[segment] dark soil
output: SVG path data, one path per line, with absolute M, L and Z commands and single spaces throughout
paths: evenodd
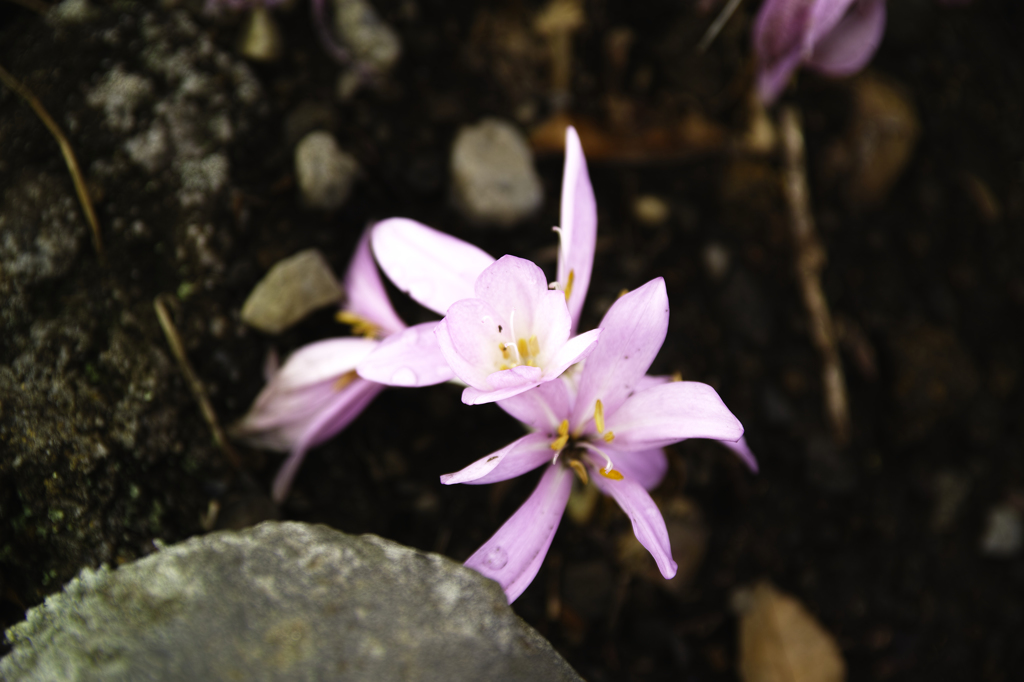
M 1024 666 L 1024 556 L 989 558 L 979 549 L 990 508 L 1005 503 L 1024 504 L 1024 230 L 1024 7 L 1010 0 L 948 6 L 923 0 L 890 3 L 889 27 L 870 71 L 907 93 L 921 130 L 912 158 L 889 193 L 873 205 L 849 199 L 849 179 L 831 172 L 829 150 L 851 142 L 853 85 L 802 73 L 785 98 L 804 112 L 814 212 L 829 256 L 823 284 L 833 313 L 848 331 L 842 348 L 854 423 L 849 445 L 835 444 L 824 416 L 819 363 L 796 282 L 778 158 L 725 151 L 680 154 L 676 160 L 589 160 L 600 212 L 598 253 L 581 329 L 593 327 L 620 291 L 663 275 L 673 309 L 668 338 L 651 371 L 711 383 L 743 423 L 762 472 L 753 476 L 721 446 L 704 441 L 670 446 L 671 472 L 654 496 L 665 509 L 680 510 L 693 576 L 669 586 L 622 549 L 630 523 L 607 499 L 582 524 L 564 519 L 541 573 L 514 606 L 587 680 L 736 680 L 737 628 L 729 599 L 736 589 L 765 577 L 799 598 L 838 640 L 853 680 L 1014 680 Z M 401 35 L 405 55 L 388 81 L 339 104 L 334 97 L 337 67 L 318 49 L 304 5 L 279 16 L 287 47 L 281 63 L 253 67 L 265 88 L 271 114 L 232 145 L 232 191 L 218 211 L 230 277 L 181 301 L 177 316 L 196 370 L 215 389 L 213 404 L 225 423 L 241 415 L 261 387 L 262 356 L 272 345 L 285 354 L 303 343 L 348 332 L 325 310 L 279 337 L 216 338 L 203 332 L 215 314 L 239 309 L 249 289 L 274 261 L 304 247 L 319 247 L 340 274 L 363 227 L 392 215 L 409 216 L 478 244 L 496 256 L 508 253 L 533 258 L 553 277 L 561 157 L 538 157 L 547 200 L 538 215 L 507 231 L 468 225 L 448 201 L 447 153 L 457 127 L 493 114 L 535 126 L 550 115 L 547 65 L 536 37 L 525 55 L 511 56 L 480 36 L 487 21 L 528 33 L 538 2 L 499 3 L 380 0 L 374 4 Z M 309 454 L 279 515 L 356 533 L 369 532 L 460 560 L 469 556 L 531 492 L 537 475 L 495 486 L 440 486 L 437 475 L 458 469 L 520 436 L 519 426 L 496 406 L 464 407 L 454 386 L 387 391 L 347 431 Z M 631 103 L 634 127 L 658 126 L 696 112 L 738 137 L 745 130 L 752 69 L 748 45 L 753 6 L 744 4 L 704 57 L 692 50 L 713 16 L 687 2 L 585 2 L 587 24 L 575 37 L 571 111 L 613 131 L 606 102 L 611 94 Z M 358 158 L 364 173 L 348 203 L 333 216 L 301 210 L 292 181 L 292 150 L 283 132 L 286 115 L 309 101 L 325 108 L 340 145 Z M 217 497 L 236 522 L 261 501 L 206 458 L 191 483 L 196 490 L 153 536 L 172 541 L 196 532 L 205 501 Z M 178 286 L 166 267 L 108 234 L 111 276 L 143 257 L 139 301 Z M 52 588 L 6 570 L 5 627 Z M 2 47 L 15 32 L 47 30 L 29 11 L 0 5 L 0 65 L 31 66 Z M 612 69 L 604 45 L 611 30 L 631 28 L 635 39 L 624 69 Z M 669 219 L 655 227 L 634 215 L 635 198 L 652 193 L 669 203 Z M 243 450 L 251 476 L 267 491 L 279 460 L 276 455 Z M 728 249 L 731 264 L 721 280 L 710 276 L 701 255 L 711 242 Z M 232 48 L 238 24 L 200 18 L 223 49 Z M 944 520 L 935 518 L 949 480 L 968 492 Z M 431 316 L 395 293 L 396 306 L 409 324 Z M 10 167 L 43 151 L 0 149 Z M 83 248 L 77 277 L 95 269 Z M 164 343 L 153 321 L 146 328 L 154 344 Z M 134 538 L 126 558 L 145 551 Z M 172 394 L 190 401 L 180 381 Z

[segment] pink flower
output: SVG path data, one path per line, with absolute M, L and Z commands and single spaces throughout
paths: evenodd
M 307 451 L 337 434 L 361 413 L 385 386 L 360 378 L 355 371 L 356 366 L 386 339 L 407 329 L 390 304 L 370 252 L 368 234 L 364 234 L 358 245 L 345 277 L 347 304 L 339 314 L 339 319 L 352 325 L 354 330 L 364 336 L 328 339 L 303 346 L 294 352 L 280 369 L 272 369 L 267 383 L 245 416 L 231 427 L 232 435 L 254 446 L 289 452 L 272 485 L 272 497 L 278 504 L 285 499 L 298 469 Z
M 886 21 L 885 0 L 765 0 L 756 17 L 753 32 L 753 45 L 757 60 L 757 90 L 764 103 L 774 102 L 786 86 L 792 73 L 803 64 L 828 76 L 841 77 L 855 73 L 865 66 L 881 43 Z
M 669 579 L 677 573 L 664 520 L 648 492 L 660 482 L 668 466 L 662 446 L 689 438 L 708 438 L 732 442 L 741 440 L 744 428 L 709 385 L 695 382 L 677 382 L 645 375 L 667 334 L 669 310 L 664 280 L 658 278 L 623 296 L 610 308 L 601 323 L 602 337 L 576 376 L 573 372 L 497 404 L 532 429 L 531 433 L 458 472 L 440 477 L 443 483 L 482 484 L 506 480 L 545 465 L 538 487 L 520 508 L 465 564 L 500 583 L 510 602 L 516 599 L 534 578 L 553 539 L 570 494 L 573 472 L 586 484 L 591 479 L 601 492 L 612 497 L 629 517 L 638 541 L 651 552 L 662 574 Z
M 361 377 L 390 385 L 421 386 L 457 378 L 467 384 L 462 400 L 470 405 L 495 401 L 520 393 L 560 375 L 566 368 L 588 356 L 598 338 L 598 329 L 573 337 L 590 280 L 596 235 L 596 205 L 577 131 L 568 128 L 562 192 L 560 242 L 557 278 L 552 291 L 539 267 L 528 261 L 508 255 L 496 261 L 478 248 L 406 218 L 392 218 L 373 227 L 372 246 L 379 265 L 397 287 L 419 303 L 445 317 L 429 336 L 426 326 L 391 339 L 357 367 Z M 451 371 L 447 377 L 434 370 L 437 353 L 441 353 Z

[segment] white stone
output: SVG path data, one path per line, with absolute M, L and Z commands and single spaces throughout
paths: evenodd
M 1020 510 L 1011 504 L 1001 504 L 990 509 L 981 543 L 981 551 L 988 556 L 1001 558 L 1013 556 L 1019 553 L 1024 543 L 1024 518 Z
M 303 203 L 308 207 L 316 209 L 331 210 L 339 208 L 347 199 L 359 168 L 358 163 L 353 156 L 341 150 L 333 136 L 327 131 L 313 131 L 302 138 L 296 147 L 294 160 L 297 180 Z
M 669 217 L 670 209 L 667 203 L 659 197 L 652 195 L 642 195 L 635 200 L 633 206 L 634 217 L 642 223 L 652 226 L 658 226 L 663 224 Z
M 533 164 L 532 152 L 524 135 L 512 124 L 496 118 L 485 118 L 477 125 L 464 127 L 458 132 L 451 151 L 450 163 L 453 185 L 453 198 L 457 207 L 472 221 L 508 226 L 528 216 L 539 208 L 543 200 L 543 187 Z
M 291 326 L 316 309 L 340 301 L 343 292 L 330 267 L 321 253 L 315 249 L 307 249 L 299 252 L 275 264 L 253 289 L 242 308 L 241 317 L 246 324 L 271 334 L 277 334 Z

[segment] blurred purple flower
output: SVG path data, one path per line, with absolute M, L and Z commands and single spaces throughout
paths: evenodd
M 369 248 L 369 236 L 367 232 L 360 240 L 345 277 L 347 304 L 338 315 L 340 320 L 352 325 L 354 331 L 363 336 L 329 339 L 309 344 L 296 350 L 280 369 L 272 368 L 267 384 L 257 397 L 247 414 L 231 427 L 232 435 L 254 446 L 289 452 L 272 485 L 272 497 L 277 504 L 284 500 L 307 451 L 338 433 L 360 414 L 385 386 L 360 378 L 355 371 L 356 366 L 386 339 L 407 329 L 390 304 Z
M 762 100 L 770 105 L 781 94 L 795 69 L 803 65 L 829 76 L 840 77 L 855 73 L 864 67 L 880 45 L 886 24 L 885 0 L 765 0 L 756 17 L 753 30 L 753 46 L 757 61 L 757 89 Z
M 630 518 L 636 538 L 653 556 L 663 576 L 670 579 L 677 571 L 663 517 L 647 491 L 657 486 L 668 468 L 663 446 L 692 437 L 738 442 L 744 429 L 709 385 L 644 375 L 666 338 L 669 310 L 664 280 L 657 278 L 618 299 L 600 322 L 601 338 L 581 369 L 497 404 L 534 431 L 456 473 L 441 476 L 442 483 L 484 484 L 510 479 L 546 464 L 546 468 L 534 492 L 503 526 L 464 563 L 501 584 L 510 603 L 518 597 L 536 575 L 555 534 L 571 491 L 573 471 L 585 485 L 591 479 L 601 492 L 612 497 Z

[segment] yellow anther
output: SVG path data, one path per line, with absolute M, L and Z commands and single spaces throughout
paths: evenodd
M 559 436 L 550 446 L 552 450 L 559 451 L 565 447 L 569 439 L 569 424 L 567 419 L 563 419 L 558 428 L 558 432 Z
M 604 441 L 609 443 L 613 441 L 614 437 L 614 433 L 611 431 L 607 431 L 609 432 L 604 433 L 602 437 Z
M 623 478 L 622 474 L 616 470 L 612 469 L 600 469 L 599 472 L 606 478 L 613 480 L 622 480 Z
M 355 371 L 351 371 L 344 374 L 337 379 L 332 387 L 337 391 L 340 391 L 353 382 L 358 376 Z
M 568 301 L 570 297 L 572 291 L 574 279 L 574 270 L 571 269 L 569 272 L 566 283 L 564 293 L 566 301 Z
M 342 310 L 336 314 L 335 319 L 341 323 L 350 325 L 354 334 L 370 338 L 375 338 L 380 330 L 379 326 L 350 311 Z
M 539 355 L 540 353 L 539 341 L 536 335 L 532 335 L 527 341 L 527 345 L 530 355 L 535 357 Z
M 602 401 L 598 399 L 595 405 L 595 409 L 594 418 L 596 427 L 599 434 L 603 434 L 605 430 L 605 426 Z
M 529 354 L 528 346 L 526 339 L 520 338 L 517 342 L 517 348 L 521 358 L 525 359 Z
M 579 460 L 571 460 L 567 463 L 577 475 L 583 484 L 587 485 L 589 480 L 585 466 Z
M 679 371 L 675 371 L 671 376 L 671 380 L 674 382 L 681 382 L 683 379 L 682 373 Z
M 629 293 L 629 289 L 627 288 L 623 288 L 618 294 L 617 298 L 620 298 L 625 295 Z
M 509 357 L 508 349 L 506 345 L 507 344 L 502 343 L 498 345 L 504 359 L 508 359 Z

